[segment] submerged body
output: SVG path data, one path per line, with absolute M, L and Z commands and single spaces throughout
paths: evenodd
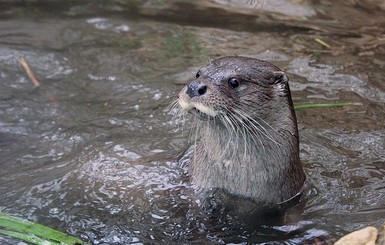
M 194 113 L 198 119 L 198 124 L 196 133 L 198 138 L 189 168 L 189 172 L 194 184 L 203 190 L 223 189 L 233 195 L 249 198 L 256 202 L 266 204 L 277 204 L 287 201 L 300 192 L 305 180 L 305 176 L 299 158 L 299 147 L 297 123 L 286 74 L 274 65 L 260 60 L 243 57 L 225 57 L 213 61 L 198 72 L 195 79 L 182 89 L 179 95 L 178 103 L 184 111 Z

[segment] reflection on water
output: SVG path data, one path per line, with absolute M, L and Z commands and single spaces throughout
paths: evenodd
M 98 4 L 91 1 L 65 1 L 1 2 L 0 63 L 0 211 L 30 219 L 98 244 L 184 243 L 213 244 L 252 242 L 300 243 L 318 238 L 330 241 L 350 231 L 369 225 L 381 226 L 385 216 L 385 139 L 384 124 L 385 116 L 384 53 L 385 55 L 383 1 L 367 1 L 341 4 L 325 1 L 316 5 L 309 1 L 168 1 L 108 1 Z M 297 113 L 301 137 L 301 157 L 308 176 L 309 184 L 300 202 L 281 216 L 241 218 L 228 214 L 210 216 L 199 208 L 193 189 L 184 176 L 185 170 L 176 165 L 179 154 L 188 147 L 188 131 L 180 125 L 180 119 L 173 118 L 168 108 L 185 82 L 194 77 L 197 69 L 211 58 L 237 54 L 270 60 L 290 73 L 294 103 L 307 103 L 345 101 L 358 102 L 360 106 L 341 108 L 301 110 Z M 27 60 L 43 85 L 35 89 L 17 61 L 23 57 Z M 12 240 L 0 237 L 2 243 L 17 244 Z M 323 40 L 329 47 L 320 44 L 315 38 Z

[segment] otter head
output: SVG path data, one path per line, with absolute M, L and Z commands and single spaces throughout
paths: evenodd
M 242 57 L 225 57 L 213 61 L 198 71 L 196 78 L 185 86 L 180 93 L 178 101 L 183 110 L 194 114 L 198 117 L 196 135 L 200 140 L 195 140 L 196 144 L 189 171 L 193 182 L 202 189 L 223 189 L 232 194 L 250 198 L 258 202 L 271 203 L 277 203 L 287 200 L 299 192 L 304 182 L 305 178 L 299 158 L 299 148 L 297 124 L 290 93 L 287 75 L 274 65 L 257 59 Z
M 217 123 L 230 123 L 242 122 L 249 120 L 256 120 L 261 124 L 269 124 L 268 127 L 282 127 L 291 126 L 295 132 L 296 127 L 293 123 L 294 112 L 289 88 L 287 75 L 274 65 L 257 59 L 242 57 L 225 57 L 213 61 L 209 64 L 198 71 L 195 79 L 183 88 L 179 95 L 179 103 L 183 110 L 190 112 L 196 115 L 201 119 L 211 119 L 218 118 Z

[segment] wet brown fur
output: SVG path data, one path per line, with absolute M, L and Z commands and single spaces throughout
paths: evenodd
M 268 204 L 275 204 L 283 202 L 291 198 L 300 192 L 305 180 L 305 176 L 299 158 L 299 145 L 297 123 L 290 92 L 287 75 L 274 65 L 257 59 L 242 57 L 225 57 L 213 61 L 198 72 L 195 82 L 207 86 L 207 91 L 203 95 L 191 97 L 186 93 L 188 85 L 180 91 L 178 102 L 184 112 L 192 112 L 197 115 L 196 130 L 194 134 L 197 140 L 189 170 L 193 183 L 203 190 L 216 189 L 224 189 L 232 194 L 252 199 L 257 202 Z M 233 88 L 228 84 L 229 78 L 236 78 L 240 83 L 239 87 Z

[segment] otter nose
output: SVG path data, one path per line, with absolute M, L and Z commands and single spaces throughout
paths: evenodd
M 197 96 L 200 96 L 205 94 L 207 90 L 207 86 L 203 84 L 200 82 L 196 81 L 193 81 L 188 85 L 186 93 L 187 94 L 191 97 L 190 98 Z

